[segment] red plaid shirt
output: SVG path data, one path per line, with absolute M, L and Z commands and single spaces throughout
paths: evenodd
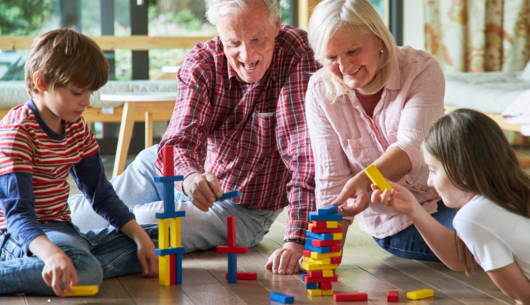
M 177 75 L 179 86 L 175 108 L 168 128 L 162 139 L 155 167 L 161 176 L 161 146 L 175 145 L 175 174 L 187 176 L 195 172 L 210 172 L 216 175 L 224 192 L 240 190 L 242 195 L 234 201 L 251 209 L 275 210 L 288 206 L 288 222 L 285 238 L 305 239 L 305 230 L 309 222 L 308 212 L 315 209 L 314 186 L 314 163 L 306 121 L 304 101 L 309 78 L 319 67 L 308 44 L 306 31 L 283 25 L 276 40 L 271 66 L 261 80 L 252 84 L 243 82 L 228 62 L 223 51 L 223 45 L 219 37 L 197 45 L 188 55 Z M 182 183 L 178 182 L 175 187 L 182 192 Z

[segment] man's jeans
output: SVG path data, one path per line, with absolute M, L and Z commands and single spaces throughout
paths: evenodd
M 175 210 L 185 210 L 186 216 L 181 219 L 181 226 L 182 244 L 188 252 L 207 249 L 227 244 L 227 217 L 236 216 L 237 246 L 253 246 L 259 243 L 263 238 L 276 218 L 282 210 L 271 211 L 250 209 L 243 206 L 234 204 L 231 200 L 225 200 L 221 202 L 215 202 L 213 206 L 208 212 L 204 212 L 195 207 L 186 196 L 175 190 Z M 127 168 L 123 174 L 114 178 L 110 181 L 119 196 L 135 215 L 139 224 L 159 223 L 154 214 L 164 212 L 162 183 L 156 183 L 152 180 L 156 175 L 154 165 L 157 155 L 158 144 L 142 151 L 133 162 Z M 68 202 L 72 213 L 72 220 L 82 231 L 105 227 L 109 224 L 93 211 L 90 205 L 81 194 L 69 198 Z
M 80 233 L 76 227 L 69 222 L 42 222 L 41 226 L 49 240 L 63 250 L 71 260 L 76 270 L 79 281 L 77 285 L 101 285 L 103 279 L 124 275 L 141 272 L 142 267 L 137 257 L 137 246 L 134 241 L 122 233 L 117 231 L 113 228 L 108 228 Z M 42 277 L 44 262 L 36 256 L 24 252 L 23 248 L 13 236 L 6 232 L 0 238 L 1 259 L 0 266 L 0 294 L 25 293 L 43 295 L 55 295 L 53 289 L 47 285 Z M 143 225 L 144 229 L 157 247 L 158 229 L 156 225 Z

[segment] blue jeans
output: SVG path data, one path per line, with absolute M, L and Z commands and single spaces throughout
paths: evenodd
M 392 254 L 404 258 L 440 262 L 437 256 L 433 253 L 415 226 L 412 225 L 392 236 L 389 236 L 381 239 L 373 237 L 374 239 L 383 249 Z M 440 200 L 438 203 L 438 212 L 431 215 L 444 226 L 450 230 L 455 231 L 452 223 L 458 209 L 449 208 Z
M 236 216 L 236 231 L 237 245 L 251 247 L 259 243 L 263 238 L 276 218 L 283 209 L 274 211 L 250 209 L 229 200 L 214 203 L 213 207 L 207 212 L 203 212 L 194 206 L 185 195 L 175 190 L 175 210 L 185 210 L 186 216 L 181 219 L 181 240 L 186 252 L 191 252 L 208 249 L 227 244 L 227 217 Z M 159 223 L 154 214 L 163 212 L 164 208 L 163 201 L 163 189 L 161 183 L 154 183 L 153 178 L 157 176 L 154 166 L 157 155 L 157 144 L 141 152 L 122 174 L 110 180 L 117 194 L 135 215 L 136 219 L 139 224 Z M 68 199 L 73 223 L 79 227 L 82 231 L 100 228 L 108 226 L 107 222 L 94 212 L 90 205 L 82 195 L 75 195 Z
M 103 279 L 124 275 L 141 272 L 142 267 L 137 257 L 137 246 L 135 242 L 121 232 L 117 232 L 114 228 L 108 228 L 80 233 L 76 227 L 69 222 L 42 222 L 41 227 L 50 241 L 59 247 L 71 260 L 76 270 L 79 281 L 77 285 L 101 285 Z M 44 295 L 55 295 L 53 289 L 47 285 L 42 277 L 44 262 L 37 257 L 30 253 L 25 253 L 22 247 L 17 240 L 6 231 L 0 238 L 1 254 L 0 259 L 0 294 L 9 294 L 22 293 Z M 144 229 L 157 247 L 158 229 L 156 225 L 143 225 Z

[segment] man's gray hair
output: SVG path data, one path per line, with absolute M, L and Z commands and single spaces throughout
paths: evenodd
M 217 27 L 217 16 L 224 15 L 234 12 L 236 10 L 240 10 L 244 8 L 249 2 L 257 0 L 211 0 L 208 4 L 208 9 L 206 13 L 206 16 L 209 22 Z M 269 11 L 270 15 L 270 21 L 273 26 L 276 26 L 276 22 L 281 13 L 280 0 L 261 0 L 265 4 Z

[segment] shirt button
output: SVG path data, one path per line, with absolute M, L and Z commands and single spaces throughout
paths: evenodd
M 230 141 L 227 143 L 232 144 L 233 144 L 233 141 Z
M 223 162 L 224 161 L 220 160 L 219 159 L 218 164 L 222 164 Z

